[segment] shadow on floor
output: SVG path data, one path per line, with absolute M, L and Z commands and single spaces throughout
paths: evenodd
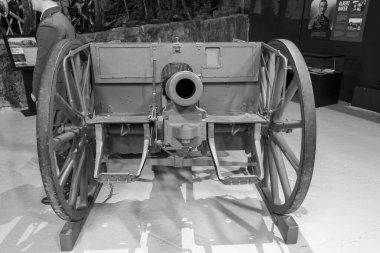
M 52 248 L 58 249 L 58 237 L 57 235 L 60 227 L 59 220 L 51 208 L 43 205 L 40 202 L 43 190 L 42 187 L 36 187 L 32 185 L 23 185 L 4 192 L 0 194 L 0 201 L 1 205 L 0 212 L 0 226 L 5 226 L 0 233 L 4 233 L 4 237 L 0 244 L 0 252 L 51 252 Z
M 152 186 L 148 199 L 141 201 L 135 200 L 96 204 L 89 217 L 75 247 L 73 252 L 82 252 L 86 250 L 106 250 L 119 249 L 127 252 L 163 252 L 168 253 L 199 252 L 212 253 L 219 247 L 241 252 L 284 252 L 283 247 L 287 247 L 288 252 L 311 252 L 309 245 L 300 233 L 298 244 L 284 246 L 281 239 L 273 234 L 274 226 L 262 201 L 256 198 L 248 197 L 237 198 L 234 194 L 194 199 L 194 184 L 203 183 L 207 184 L 207 188 L 212 188 L 212 179 L 194 183 L 194 173 L 187 169 L 174 169 L 165 167 L 155 168 L 153 180 L 142 180 L 141 184 L 148 184 Z M 6 228 L 2 231 L 4 239 L 0 243 L 0 252 L 59 252 L 58 235 L 63 225 L 63 221 L 58 218 L 50 207 L 43 206 L 40 202 L 43 191 L 42 187 L 36 187 L 32 185 L 22 185 L 0 194 L 0 225 Z M 214 182 L 220 187 L 225 187 L 218 182 Z M 268 250 L 275 247 L 276 251 Z
M 255 252 L 274 252 L 267 250 L 266 243 L 277 247 L 277 252 L 283 252 L 281 243 L 282 239 L 274 235 L 273 231 L 274 227 L 268 228 L 268 222 L 272 224 L 268 213 L 262 201 L 256 198 L 237 198 L 231 195 L 226 195 L 201 199 L 194 199 L 193 188 L 193 173 L 186 169 L 174 169 L 167 167 L 155 167 L 152 184 L 152 188 L 148 199 L 141 201 L 121 201 L 114 203 L 108 203 L 96 204 L 90 215 L 87 226 L 91 227 L 90 234 L 83 234 L 81 240 L 91 241 L 91 245 L 85 245 L 91 250 L 128 249 L 128 252 L 163 252 L 167 253 L 198 252 L 213 253 L 215 247 L 226 247 L 237 246 L 243 249 L 251 248 Z M 290 252 L 312 252 L 307 242 L 300 233 L 299 245 L 288 247 Z M 106 240 L 93 240 L 90 238 L 98 238 L 106 235 Z M 115 229 L 115 224 L 121 224 L 121 228 Z M 76 252 L 81 252 L 82 249 L 78 248 Z

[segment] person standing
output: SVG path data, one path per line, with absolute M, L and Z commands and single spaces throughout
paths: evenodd
M 308 25 L 308 29 L 311 30 L 330 30 L 330 24 L 329 20 L 325 15 L 328 5 L 327 0 L 321 0 L 318 7 L 318 14 L 311 19 Z
M 40 24 L 37 29 L 36 39 L 38 48 L 36 63 L 33 74 L 33 90 L 31 95 L 32 99 L 36 102 L 38 98 L 42 74 L 47 63 L 50 52 L 56 43 L 67 38 L 76 38 L 75 30 L 68 18 L 61 12 L 61 8 L 58 4 L 59 0 L 31 0 L 33 10 L 41 12 Z

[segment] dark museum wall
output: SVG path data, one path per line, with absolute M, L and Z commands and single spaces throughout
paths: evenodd
M 310 52 L 332 54 L 345 54 L 345 63 L 339 98 L 341 100 L 351 102 L 355 86 L 373 87 L 380 90 L 380 49 L 379 45 L 380 35 L 379 29 L 380 25 L 380 1 L 372 0 L 369 5 L 362 43 L 312 39 L 307 31 L 307 26 L 309 18 L 310 4 L 311 0 L 284 0 L 278 1 L 256 0 L 252 0 L 249 16 L 250 22 L 250 40 L 267 42 L 275 38 L 286 38 L 292 41 L 298 45 L 301 51 Z

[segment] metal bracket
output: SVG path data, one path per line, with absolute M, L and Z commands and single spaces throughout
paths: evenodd
M 149 151 L 149 147 L 151 134 L 150 128 L 148 123 L 144 123 L 146 124 L 143 124 L 144 132 L 144 142 L 142 156 L 140 161 L 139 168 L 136 174 L 126 173 L 100 173 L 98 176 L 99 169 L 100 168 L 96 167 L 94 168 L 97 169 L 97 173 L 93 176 L 97 181 L 104 182 L 125 182 L 129 183 L 135 181 L 141 175 L 144 165 L 146 161 L 147 155 Z M 97 160 L 102 158 L 98 158 L 98 154 L 101 152 L 98 153 L 98 132 L 96 128 L 97 138 L 97 151 L 95 164 L 96 164 L 97 167 Z M 101 146 L 103 145 L 102 143 Z
M 130 124 L 122 124 L 120 134 L 120 136 L 123 136 L 129 133 L 130 131 Z
M 296 244 L 298 239 L 298 232 L 299 230 L 298 225 L 291 215 L 283 215 L 271 213 L 271 215 L 273 222 L 281 233 L 282 238 L 286 244 Z
M 224 177 L 221 172 L 220 169 L 220 165 L 219 160 L 217 156 L 217 153 L 215 144 L 214 127 L 214 123 L 208 123 L 207 126 L 208 131 L 208 135 L 207 138 L 211 155 L 214 165 L 216 172 L 217 177 L 223 184 L 228 185 L 247 184 L 251 184 L 258 183 L 259 181 L 257 176 L 255 175 L 238 176 L 228 177 Z
M 104 133 L 103 130 L 103 124 L 95 124 L 95 128 L 96 146 L 95 167 L 94 170 L 94 177 L 95 179 L 99 177 L 98 176 L 101 166 L 103 154 Z
M 284 214 L 284 215 L 277 214 L 272 212 L 268 206 L 266 206 L 267 209 L 269 213 L 274 224 L 278 229 L 283 239 L 286 244 L 296 244 L 298 240 L 299 228 L 299 226 L 291 215 Z M 256 184 L 256 188 L 258 191 L 263 200 L 264 200 L 264 195 L 263 191 L 258 184 Z M 266 204 L 265 200 L 263 203 Z
M 275 225 L 277 226 L 285 243 L 288 244 L 296 244 L 298 239 L 298 235 L 299 229 L 298 225 L 295 221 L 293 217 L 289 215 L 282 215 L 274 214 L 272 213 L 271 215 Z
M 258 170 L 260 173 L 258 176 L 259 181 L 263 180 L 264 176 L 263 166 L 263 162 L 261 154 L 262 154 L 260 139 L 261 139 L 261 124 L 257 123 L 254 126 L 254 135 L 252 135 L 254 138 L 254 151 L 256 155 L 256 158 Z

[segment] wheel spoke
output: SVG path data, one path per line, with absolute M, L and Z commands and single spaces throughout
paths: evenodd
M 263 83 L 264 93 L 262 93 L 262 97 L 266 99 L 262 100 L 266 103 L 264 103 L 264 108 L 267 109 L 269 109 L 270 101 L 269 101 L 272 88 L 271 85 L 272 85 L 268 69 L 268 67 L 271 55 L 265 55 L 261 54 L 262 65 L 261 70 L 261 79 Z
M 264 145 L 263 156 L 263 165 L 264 177 L 262 181 L 263 188 L 264 187 L 268 187 L 269 185 L 269 168 L 268 151 L 268 146 L 266 145 Z
M 14 18 L 20 22 L 24 23 L 22 22 L 24 22 L 23 19 L 18 16 L 11 11 L 9 11 L 9 15 L 14 17 Z
M 273 53 L 271 53 L 268 60 L 268 69 L 267 67 L 268 75 L 268 79 L 271 86 L 273 87 L 274 82 L 276 73 L 276 55 Z
M 272 103 L 273 94 L 272 96 L 272 94 L 274 90 L 274 82 L 276 74 L 276 57 L 274 53 L 270 53 L 269 56 L 267 63 L 267 67 L 266 71 L 268 83 L 267 98 L 267 106 L 269 110 Z
M 79 188 L 81 177 L 83 173 L 82 172 L 84 166 L 84 162 L 86 157 L 85 149 L 83 147 L 80 151 L 80 156 L 79 160 L 74 169 L 75 169 L 73 173 L 70 190 L 69 198 L 68 202 L 70 206 L 71 206 L 75 209 L 78 196 Z
M 280 203 L 279 192 L 278 178 L 278 174 L 276 169 L 276 165 L 274 160 L 274 156 L 271 150 L 268 141 L 267 144 L 269 168 L 270 177 L 271 191 L 272 202 L 275 204 L 276 204 Z
M 73 108 L 81 108 L 80 97 L 80 93 L 78 93 L 77 85 L 76 84 L 76 80 L 74 77 L 72 61 L 68 61 L 68 55 L 63 61 L 63 70 L 66 90 L 69 102 L 69 103 L 72 107 Z
M 80 58 L 80 54 L 76 54 L 74 57 L 70 57 L 71 64 L 72 68 L 72 74 L 73 72 L 75 90 L 78 96 L 80 105 L 82 109 L 82 112 L 86 111 L 85 110 L 85 103 L 83 99 L 83 95 L 81 91 L 81 86 L 83 85 L 82 81 L 83 77 L 83 66 Z
M 76 111 L 73 107 L 66 102 L 60 94 L 55 94 L 54 99 L 55 104 L 57 107 L 57 109 L 61 110 L 69 119 L 71 122 L 76 123 L 80 122 L 81 118 L 81 117 L 80 113 Z
M 74 73 L 74 77 L 77 76 L 77 81 L 78 87 L 82 87 L 81 86 L 83 79 L 83 69 L 84 69 L 80 56 L 80 54 L 75 54 L 77 55 L 73 56 L 73 62 L 72 60 L 73 65 L 73 69 L 75 69 Z
M 273 155 L 277 170 L 281 184 L 285 198 L 285 201 L 290 198 L 291 192 L 290 185 L 288 177 L 286 170 L 285 164 L 283 160 L 283 158 L 280 152 L 279 151 L 278 147 L 276 147 L 271 141 L 270 146 L 270 148 Z
M 13 19 L 8 20 L 7 18 L 8 27 L 7 34 L 11 33 L 13 36 L 14 33 L 11 27 L 13 22 Z
M 75 161 L 77 157 L 77 152 L 76 150 L 69 158 L 68 163 L 63 166 L 62 169 L 59 179 L 59 184 L 62 188 L 66 184 L 73 167 Z
M 264 67 L 261 67 L 260 70 L 260 96 L 262 108 L 264 111 L 267 107 L 266 106 L 266 96 L 265 96 L 267 89 L 267 83 L 265 73 Z
M 290 147 L 287 143 L 284 137 L 281 133 L 273 133 L 272 138 L 272 139 L 277 146 L 278 146 L 289 162 L 297 173 L 298 173 L 299 169 L 299 160 Z
M 78 67 L 76 63 L 77 63 L 76 58 L 77 60 L 77 57 L 74 59 L 72 56 L 70 56 L 70 61 L 72 69 L 72 73 L 74 78 L 74 83 L 75 87 L 79 87 L 80 81 L 81 83 L 80 77 L 78 73 Z
M 20 32 L 20 34 L 23 34 L 22 22 L 19 21 L 18 24 Z
M 87 115 L 92 112 L 91 111 L 90 104 L 91 96 L 90 77 L 90 58 L 88 58 L 85 69 L 84 74 L 82 88 L 81 92 L 82 96 L 82 100 L 84 101 L 84 114 Z
M 91 159 L 89 155 L 89 151 L 88 148 L 85 148 L 85 152 L 87 152 L 85 163 L 86 163 L 83 170 L 80 182 L 80 200 L 79 204 L 81 208 L 84 207 L 86 207 L 88 204 L 88 179 L 90 166 L 89 159 Z
M 275 59 L 277 59 L 276 64 L 276 73 L 277 73 L 274 81 L 274 85 L 272 97 L 271 102 L 271 109 L 274 110 L 278 107 L 281 99 L 281 94 L 285 92 L 286 76 L 287 73 L 285 68 L 286 66 L 286 60 L 281 56 L 280 56 Z
M 64 165 L 63 165 L 59 175 L 59 183 L 62 188 L 65 184 L 66 184 L 73 167 L 75 163 L 77 163 L 76 158 L 77 160 L 78 154 L 78 150 L 80 150 L 82 145 L 83 144 L 79 142 L 79 139 L 75 139 L 73 143 L 69 152 L 69 153 L 66 158 Z
M 81 87 L 82 87 L 81 91 L 83 95 L 84 96 L 88 90 L 89 86 L 89 81 L 90 77 L 89 73 L 90 69 L 90 59 L 89 57 L 85 65 L 84 70 L 83 76 L 82 81 L 83 79 L 82 83 Z
M 286 91 L 285 96 L 284 102 L 279 111 L 275 112 L 274 117 L 276 119 L 280 119 L 284 113 L 287 107 L 298 89 L 297 82 L 294 77 L 294 79 L 290 84 Z

